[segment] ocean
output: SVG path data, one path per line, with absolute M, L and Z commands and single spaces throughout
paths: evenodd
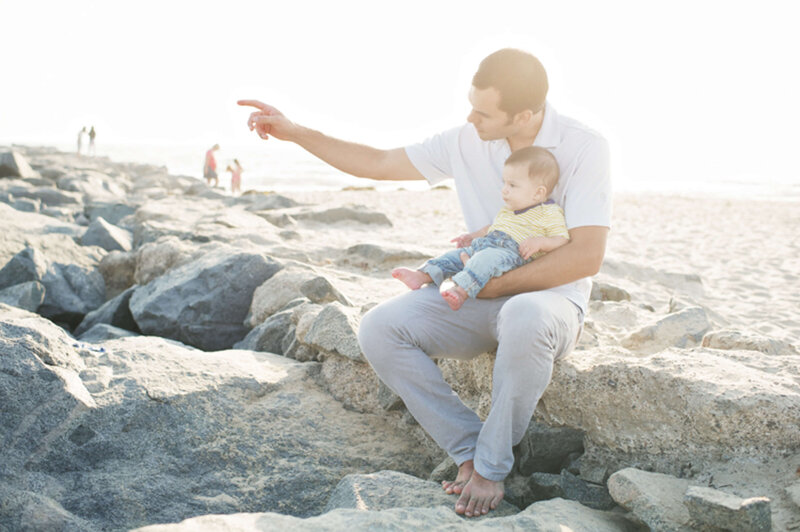
M 392 190 L 396 189 L 425 190 L 429 185 L 423 181 L 377 181 L 356 178 L 331 167 L 293 144 L 272 140 L 257 145 L 237 146 L 222 144 L 216 155 L 221 186 L 230 191 L 230 174 L 223 170 L 237 158 L 244 169 L 242 177 L 242 190 L 250 189 L 264 191 L 288 192 L 302 190 L 339 190 L 346 187 L 373 187 L 378 190 Z M 625 193 L 648 193 L 685 196 L 799 202 L 800 198 L 800 176 L 794 181 L 772 179 L 768 176 L 750 180 L 736 180 L 712 176 L 702 180 L 692 179 L 638 179 L 634 176 L 615 175 L 612 168 L 613 191 Z M 107 156 L 114 161 L 134 162 L 166 166 L 170 174 L 190 176 L 201 180 L 205 152 L 210 146 L 193 145 L 133 144 L 106 145 L 98 144 L 97 156 Z M 72 151 L 74 146 L 55 146 L 62 151 Z

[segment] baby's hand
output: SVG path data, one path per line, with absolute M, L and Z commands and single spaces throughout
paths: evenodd
M 546 241 L 546 237 L 531 237 L 524 240 L 519 246 L 519 250 L 520 254 L 524 260 L 528 260 L 532 255 L 542 250 L 543 247 Z
M 451 242 L 455 243 L 456 247 L 461 248 L 466 247 L 470 245 L 473 239 L 472 233 L 465 233 L 451 240 Z

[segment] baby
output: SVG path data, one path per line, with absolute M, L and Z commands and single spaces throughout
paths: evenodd
M 548 198 L 558 181 L 559 171 L 556 159 L 547 149 L 531 146 L 513 152 L 504 165 L 502 195 L 505 205 L 498 213 L 492 224 L 472 233 L 462 235 L 452 240 L 459 248 L 426 262 L 417 270 L 396 267 L 391 274 L 413 290 L 419 289 L 424 284 L 434 282 L 452 310 L 458 310 L 468 297 L 474 299 L 489 280 L 559 247 L 567 243 L 569 238 L 563 211 L 554 201 Z

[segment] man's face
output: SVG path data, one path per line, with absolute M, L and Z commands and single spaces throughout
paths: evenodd
M 491 87 L 483 90 L 472 86 L 469 93 L 469 100 L 472 106 L 472 110 L 466 119 L 474 125 L 479 136 L 483 141 L 504 139 L 514 134 L 518 129 L 513 123 L 510 115 L 498 107 L 501 100 L 499 91 Z
M 527 166 L 523 164 L 510 164 L 503 167 L 503 179 L 504 185 L 502 191 L 503 200 L 507 207 L 514 211 L 520 210 L 535 204 L 540 203 L 546 200 L 546 188 L 540 183 L 538 179 L 531 179 L 528 174 Z

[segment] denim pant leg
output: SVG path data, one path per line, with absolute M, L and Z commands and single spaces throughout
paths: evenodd
M 451 277 L 462 270 L 464 265 L 460 257 L 461 253 L 465 252 L 470 255 L 473 253 L 471 247 L 461 248 L 452 250 L 436 258 L 429 260 L 418 269 L 428 274 L 436 285 L 439 287 L 444 280 Z
M 496 277 L 523 264 L 523 260 L 517 251 L 504 247 L 486 247 L 476 252 L 464 266 L 462 271 L 453 276 L 453 282 L 465 290 L 470 298 L 475 298 L 480 291 L 492 277 Z

